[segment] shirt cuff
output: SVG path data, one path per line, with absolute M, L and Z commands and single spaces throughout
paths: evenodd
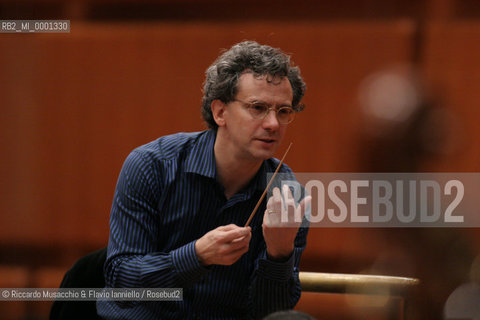
M 187 282 L 192 282 L 196 281 L 206 273 L 208 269 L 201 265 L 196 254 L 195 249 L 195 240 L 181 247 L 171 251 L 173 267 L 176 272 L 181 279 Z
M 286 281 L 292 278 L 294 268 L 294 258 L 295 252 L 292 252 L 288 260 L 280 262 L 268 259 L 267 254 L 265 249 L 262 253 L 258 262 L 258 275 L 262 277 L 270 280 L 279 281 Z

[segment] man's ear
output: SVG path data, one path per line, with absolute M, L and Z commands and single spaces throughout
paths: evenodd
M 225 126 L 225 120 L 224 115 L 226 108 L 226 104 L 221 101 L 217 99 L 218 100 L 213 100 L 211 104 L 211 109 L 213 117 L 214 120 L 219 127 L 221 127 Z

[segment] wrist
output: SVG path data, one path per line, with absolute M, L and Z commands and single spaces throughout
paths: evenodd
M 194 250 L 195 248 L 195 253 L 197 257 L 198 262 L 203 266 L 208 266 L 208 264 L 203 256 L 201 252 L 201 246 L 200 239 L 199 239 L 195 241 Z
M 272 261 L 277 262 L 286 262 L 291 256 L 293 252 L 293 248 L 287 252 L 272 252 L 267 249 L 267 258 Z

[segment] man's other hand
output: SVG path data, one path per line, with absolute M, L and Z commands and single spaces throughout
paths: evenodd
M 295 238 L 304 216 L 305 210 L 310 204 L 311 200 L 310 196 L 305 197 L 297 207 L 289 187 L 285 184 L 282 189 L 283 193 L 283 198 L 278 187 L 273 189 L 273 196 L 269 198 L 263 221 L 262 229 L 267 248 L 268 257 L 275 260 L 280 260 L 288 258 L 293 251 Z
M 225 226 L 221 226 L 207 233 L 202 237 L 196 241 L 195 246 L 196 253 L 199 260 L 202 265 L 206 266 L 214 264 L 221 265 L 230 265 L 236 262 L 242 255 L 248 251 L 251 237 L 251 227 L 240 227 L 233 224 Z

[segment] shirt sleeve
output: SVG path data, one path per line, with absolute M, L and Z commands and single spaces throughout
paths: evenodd
M 161 199 L 163 189 L 161 175 L 162 169 L 157 161 L 153 161 L 147 153 L 135 150 L 127 158 L 123 166 L 117 184 L 111 211 L 110 226 L 110 233 L 107 257 L 105 265 L 105 279 L 107 287 L 188 287 L 204 275 L 208 270 L 199 263 L 195 250 L 195 240 L 169 252 L 162 252 L 159 242 L 159 234 L 161 230 L 158 221 L 159 213 L 158 206 Z
M 292 309 L 296 304 L 300 298 L 301 292 L 299 277 L 299 268 L 300 258 L 306 246 L 306 239 L 308 231 L 308 227 L 303 227 L 299 229 L 296 237 L 294 250 L 288 260 L 280 262 L 271 260 L 267 257 L 266 248 L 262 250 L 256 262 L 250 289 L 249 305 L 252 312 L 252 318 L 256 319 L 260 319 L 267 315 L 276 311 L 283 310 Z

